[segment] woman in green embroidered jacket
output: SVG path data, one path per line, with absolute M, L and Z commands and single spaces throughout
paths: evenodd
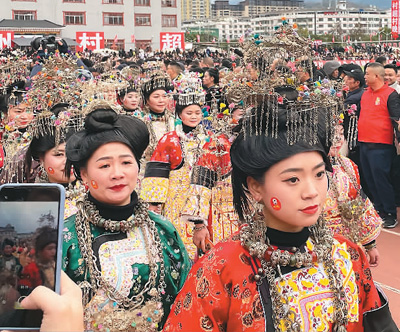
M 161 330 L 175 297 L 183 285 L 190 268 L 189 258 L 180 237 L 172 224 L 161 216 L 147 211 L 147 205 L 139 199 L 135 191 L 139 169 L 139 161 L 149 142 L 149 133 L 144 123 L 139 119 L 125 115 L 119 115 L 109 108 L 100 105 L 85 118 L 85 129 L 73 135 L 69 140 L 66 147 L 67 160 L 66 173 L 73 167 L 76 177 L 82 180 L 89 189 L 87 196 L 77 203 L 78 212 L 66 220 L 64 232 L 63 259 L 63 269 L 82 288 L 85 308 L 84 320 L 86 329 L 96 331 L 154 331 Z

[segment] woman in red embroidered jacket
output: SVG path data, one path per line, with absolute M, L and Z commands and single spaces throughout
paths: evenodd
M 233 209 L 231 187 L 227 177 L 230 173 L 231 169 L 229 153 L 230 149 L 230 142 L 224 134 L 214 134 L 205 130 L 200 123 L 203 117 L 201 106 L 205 95 L 201 93 L 180 93 L 176 106 L 176 112 L 179 118 L 177 122 L 176 130 L 165 134 L 160 140 L 146 168 L 145 177 L 142 183 L 141 197 L 146 201 L 152 204 L 163 204 L 162 212 L 166 218 L 172 222 L 178 230 L 191 258 L 195 258 L 196 246 L 205 251 L 206 238 L 216 242 L 231 234 L 238 229 L 231 221 L 235 215 Z
M 319 107 L 287 115 L 286 110 L 273 101 L 258 107 L 256 113 L 244 116 L 242 132 L 231 146 L 232 180 L 235 208 L 243 224 L 237 234 L 220 242 L 192 267 L 185 284 L 175 301 L 163 331 L 218 332 L 255 331 L 355 331 L 397 331 L 387 307 L 383 303 L 373 282 L 366 256 L 358 246 L 339 236 L 334 238 L 326 227 L 321 214 L 328 187 L 326 170 L 331 170 L 322 130 L 306 121 L 300 126 L 300 119 L 313 119 Z M 387 315 L 385 321 L 371 320 L 378 325 L 370 327 L 372 310 L 379 310 Z M 296 131 L 288 137 L 288 127 L 293 128 L 293 123 L 297 124 Z M 277 131 L 271 126 L 271 122 L 278 125 Z

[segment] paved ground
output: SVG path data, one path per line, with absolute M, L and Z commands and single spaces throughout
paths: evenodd
M 384 229 L 377 240 L 377 244 L 380 254 L 381 259 L 378 267 L 372 268 L 373 279 L 381 285 L 389 299 L 389 305 L 392 316 L 400 329 L 400 224 L 393 229 L 389 230 Z

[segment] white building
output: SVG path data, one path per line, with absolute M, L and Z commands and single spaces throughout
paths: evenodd
M 4 20 L 3 24 L 0 24 L 0 30 L 13 30 L 15 35 L 40 35 L 40 27 L 36 25 L 36 29 L 30 29 L 18 30 L 15 23 L 8 20 L 46 20 L 64 27 L 60 29 L 60 37 L 76 39 L 76 32 L 104 32 L 105 47 L 110 47 L 116 39 L 118 48 L 128 49 L 136 47 L 143 47 L 150 46 L 154 49 L 160 49 L 160 32 L 181 32 L 181 4 L 180 0 L 1 0 L 0 21 Z M 28 27 L 28 22 L 24 22 L 23 26 Z
M 183 29 L 189 28 L 194 29 L 200 28 L 219 29 L 219 40 L 223 42 L 227 40 L 237 39 L 241 36 L 256 33 L 268 36 L 272 36 L 276 26 L 282 25 L 282 17 L 285 17 L 290 24 L 297 23 L 298 27 L 308 29 L 309 33 L 317 35 L 332 34 L 333 31 L 339 29 L 343 35 L 348 35 L 355 29 L 359 29 L 364 34 L 377 34 L 382 27 L 390 27 L 391 14 L 389 10 L 379 10 L 374 7 L 365 9 L 347 9 L 346 5 L 344 1 L 340 1 L 336 10 L 307 10 L 303 9 L 281 12 L 272 12 L 256 17 L 234 17 L 217 19 L 206 22 L 185 22 L 181 25 Z

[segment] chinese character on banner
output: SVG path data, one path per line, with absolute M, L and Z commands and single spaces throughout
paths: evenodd
M 392 0 L 391 11 L 391 31 L 393 39 L 397 39 L 399 34 L 399 15 L 400 17 L 399 10 L 399 0 Z
M 179 48 L 183 50 L 184 50 L 185 46 L 184 37 L 184 33 L 182 32 L 176 32 L 178 33 L 172 32 L 160 32 L 160 49 L 163 50 L 174 49 Z
M 76 32 L 76 42 L 80 44 L 77 47 L 77 51 L 82 51 L 86 49 L 94 50 L 103 49 L 104 47 L 104 32 Z
M 14 32 L 12 31 L 0 31 L 0 49 L 6 48 L 10 48 L 12 45 L 12 41 L 14 37 Z

